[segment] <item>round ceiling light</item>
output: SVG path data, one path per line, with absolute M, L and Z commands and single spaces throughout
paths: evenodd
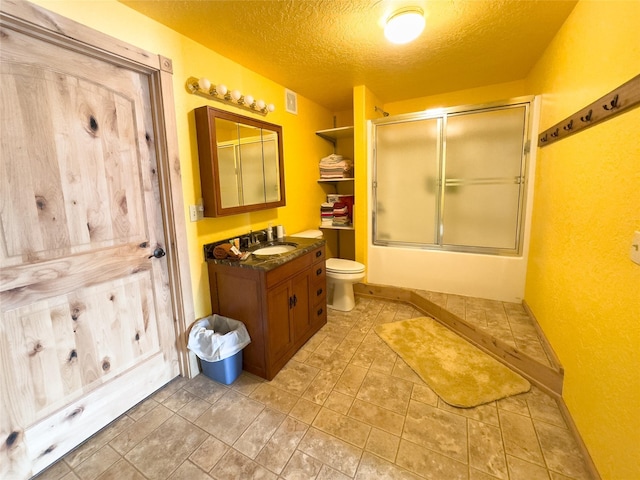
M 419 7 L 411 7 L 395 11 L 388 19 L 384 31 L 386 38 L 393 43 L 398 44 L 404 44 L 415 40 L 422 32 L 425 26 L 425 20 L 423 12 Z

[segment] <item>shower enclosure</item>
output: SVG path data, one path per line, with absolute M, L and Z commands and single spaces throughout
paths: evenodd
M 401 250 L 405 270 L 421 265 L 422 251 L 444 253 L 460 252 L 467 254 L 464 260 L 457 260 L 447 266 L 468 273 L 478 261 L 469 258 L 471 254 L 496 257 L 522 257 L 523 252 L 528 189 L 530 130 L 533 98 L 527 97 L 498 103 L 442 109 L 382 118 L 371 122 L 371 211 L 372 225 L 370 250 L 374 271 L 368 278 L 376 277 L 376 257 L 385 256 L 385 271 L 389 271 L 389 260 Z M 424 265 L 425 269 L 441 263 L 443 257 L 433 257 Z M 485 259 L 487 276 L 492 275 L 490 262 Z M 490 299 L 501 295 L 492 293 Z M 461 281 L 450 282 L 459 286 Z M 496 264 L 506 263 L 498 259 Z

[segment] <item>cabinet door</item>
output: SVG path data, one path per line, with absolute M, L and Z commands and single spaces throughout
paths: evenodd
M 309 315 L 310 311 L 309 293 L 310 283 L 310 272 L 307 270 L 292 279 L 292 290 L 294 302 L 294 306 L 292 310 L 292 316 L 294 339 L 296 340 L 306 333 L 310 327 L 310 319 Z
M 270 363 L 273 363 L 282 357 L 293 345 L 293 333 L 291 325 L 291 311 L 293 308 L 293 295 L 291 287 L 291 282 L 286 282 L 267 291 L 268 313 L 268 337 L 270 354 L 269 355 Z

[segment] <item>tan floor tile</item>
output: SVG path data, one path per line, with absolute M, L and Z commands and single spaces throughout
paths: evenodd
M 282 473 L 282 477 L 288 480 L 302 480 L 315 479 L 321 470 L 323 463 L 299 451 L 296 451 L 293 455 Z
M 510 480 L 549 480 L 549 476 L 546 468 L 528 462 L 512 456 L 508 455 L 507 460 L 510 476 Z
M 544 393 L 534 386 L 526 397 L 527 404 L 532 418 L 540 421 L 564 428 L 567 428 L 565 420 L 555 399 Z
M 312 425 L 315 428 L 335 437 L 352 444 L 363 449 L 368 437 L 371 427 L 359 421 L 326 408 L 322 408 L 316 417 Z
M 58 461 L 40 473 L 34 480 L 59 480 L 71 471 L 71 468 L 63 461 Z
M 78 447 L 70 452 L 64 457 L 64 461 L 73 469 L 100 449 L 123 431 L 130 427 L 134 423 L 132 419 L 127 416 L 121 416 L 102 430 L 90 438 Z M 153 405 L 158 406 L 154 400 Z
M 334 388 L 334 390 L 353 397 L 357 394 L 367 373 L 367 369 L 353 365 L 349 365 L 344 371 Z
M 520 394 L 521 395 L 512 396 L 496 401 L 496 405 L 499 410 L 503 410 L 519 414 L 525 416 L 530 416 L 530 414 L 526 398 L 530 393 Z
M 422 379 L 402 358 L 398 358 L 395 363 L 391 373 L 392 376 L 406 380 L 419 385 L 425 385 L 425 383 Z
M 472 420 L 468 420 L 469 434 L 469 463 L 471 467 L 505 480 L 509 478 L 507 468 L 501 433 L 500 428 Z
M 469 470 L 469 480 L 500 480 L 495 477 L 484 472 L 471 468 Z
M 351 477 L 348 476 L 328 466 L 323 464 L 323 465 L 318 475 L 315 480 L 351 480 Z
M 397 464 L 428 479 L 439 480 L 462 480 L 468 478 L 468 467 L 464 464 L 426 448 L 403 439 L 400 443 L 397 459 Z
M 311 427 L 307 432 L 298 446 L 299 450 L 334 468 L 347 475 L 354 476 L 362 454 L 362 450 L 352 445 Z
M 414 384 L 411 395 L 411 399 L 423 403 L 434 406 L 438 405 L 439 398 L 437 394 L 429 387 L 425 385 Z
M 178 390 L 185 384 L 189 383 L 189 381 L 182 377 L 177 377 L 170 382 L 153 394 L 152 398 L 157 401 L 161 403 Z
M 289 413 L 289 417 L 290 416 L 307 424 L 311 424 L 320 410 L 321 406 L 303 398 L 300 398 L 296 404 Z
M 384 431 L 374 428 L 373 428 L 366 443 L 365 450 L 370 452 L 393 463 L 395 461 L 400 441 L 400 437 L 396 436 Z
M 542 451 L 547 467 L 551 470 L 578 480 L 588 480 L 590 476 L 586 468 L 576 441 L 571 435 L 567 429 L 562 428 L 539 421 L 534 421 L 534 426 L 539 438 Z
M 110 467 L 98 477 L 98 480 L 145 480 L 145 477 L 139 472 L 128 462 L 124 459 L 121 459 Z
M 519 458 L 539 465 L 544 466 L 544 462 L 535 431 L 531 419 L 527 417 L 499 409 L 499 414 L 506 453 Z
M 405 422 L 402 438 L 409 441 L 454 459 L 460 462 L 466 463 L 468 458 L 467 439 L 467 420 L 463 417 L 417 402 L 411 401 Z
M 74 468 L 74 472 L 82 480 L 91 480 L 95 479 L 121 458 L 119 454 L 107 445 L 97 451 L 79 465 Z
M 148 398 L 135 406 L 125 414 L 136 421 L 138 420 L 156 407 L 159 403 L 152 398 Z
M 265 382 L 266 380 L 245 371 L 243 371 L 240 375 L 230 386 L 230 388 L 244 395 L 249 396 L 260 384 Z
M 309 427 L 305 424 L 288 416 L 282 423 L 268 442 L 256 458 L 256 461 L 270 470 L 279 474 L 284 468 L 296 449 Z
M 384 374 L 369 370 L 356 397 L 361 400 L 380 406 L 401 414 L 406 412 L 413 387 L 413 383 Z
M 255 459 L 258 454 L 268 441 L 285 418 L 285 414 L 268 408 L 265 408 L 255 420 L 248 427 L 234 444 L 233 447 L 251 459 Z
M 260 413 L 264 408 L 263 404 L 248 398 L 234 391 L 228 391 L 225 395 L 208 410 L 196 420 L 195 424 L 209 433 L 228 444 L 232 445 Z
M 172 472 L 208 438 L 205 432 L 178 416 L 174 415 L 128 453 L 125 457 L 133 466 L 151 480 L 164 479 Z
M 195 465 L 188 461 L 186 461 L 175 470 L 168 478 L 168 480 L 212 480 L 210 476 Z
M 421 480 L 423 478 L 400 467 L 394 464 L 367 452 L 364 453 L 355 477 L 356 480 Z
M 339 358 L 335 357 L 330 353 L 317 351 L 310 354 L 310 356 L 305 360 L 305 364 L 309 365 L 325 372 L 331 372 L 342 373 L 347 366 L 348 363 Z
M 263 383 L 251 393 L 250 398 L 281 412 L 285 413 L 289 413 L 290 411 L 298 401 L 299 397 L 286 391 L 274 387 L 269 383 Z
M 194 422 L 199 417 L 207 410 L 211 408 L 211 404 L 199 398 L 196 398 L 185 405 L 181 409 L 177 411 L 177 414 L 181 416 L 190 422 Z
M 275 377 L 270 383 L 273 387 L 281 389 L 298 396 L 302 395 L 319 372 L 318 368 L 292 360 L 288 362 L 285 366 Z
M 189 457 L 191 461 L 205 471 L 210 471 L 213 467 L 227 451 L 230 447 L 223 442 L 210 435 Z
M 438 400 L 438 408 L 453 413 L 488 424 L 498 427 L 499 425 L 499 421 L 498 414 L 495 402 L 485 404 L 470 408 L 460 408 L 449 405 L 441 399 Z
M 63 477 L 59 480 L 80 480 L 80 478 L 72 471 L 68 473 Z
M 348 416 L 375 427 L 395 435 L 400 435 L 404 426 L 405 416 L 370 403 L 356 399 L 348 413 Z
M 229 387 L 214 381 L 203 374 L 199 374 L 183 386 L 184 389 L 204 400 L 210 403 L 214 403 L 226 393 L 229 389 Z
M 324 404 L 324 407 L 328 408 L 336 412 L 346 415 L 354 401 L 354 397 L 339 392 L 334 390 L 330 394 Z
M 191 393 L 183 389 L 178 389 L 178 390 L 162 402 L 162 405 L 174 412 L 178 411 L 188 403 L 193 400 L 199 398 Z
M 326 400 L 340 377 L 340 373 L 321 371 L 305 392 L 302 397 L 317 404 L 322 405 Z
M 230 449 L 210 473 L 212 477 L 218 480 L 243 479 L 244 480 L 256 479 L 265 480 L 276 480 L 277 476 L 249 458 L 243 455 L 234 449 Z
M 124 455 L 128 452 L 163 423 L 173 416 L 173 412 L 160 403 L 153 409 L 112 440 L 110 441 L 109 445 L 120 454 Z

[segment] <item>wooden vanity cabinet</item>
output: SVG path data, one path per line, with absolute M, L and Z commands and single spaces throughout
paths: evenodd
M 212 262 L 208 263 L 212 309 L 214 313 L 242 321 L 246 326 L 252 342 L 243 350 L 243 369 L 270 381 L 308 339 L 326 323 L 326 289 L 325 248 L 322 246 L 270 270 L 246 268 Z

